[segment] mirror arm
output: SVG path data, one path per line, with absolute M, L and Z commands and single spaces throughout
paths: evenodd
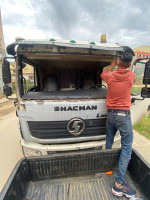
M 18 99 L 16 98 L 11 98 L 7 96 L 6 97 L 7 99 L 17 101 L 18 103 Z
M 137 100 L 141 101 L 145 99 L 143 96 L 141 99 L 137 98 L 133 98 L 131 99 L 131 103 L 134 103 L 136 99 Z
M 134 60 L 131 66 L 132 72 L 134 68 L 134 66 L 135 66 L 137 62 L 145 64 L 144 62 L 140 62 L 138 61 L 147 60 L 145 59 L 150 60 L 150 57 L 145 57 L 147 58 L 138 58 Z

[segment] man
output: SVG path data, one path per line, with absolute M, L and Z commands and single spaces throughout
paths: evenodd
M 120 131 L 121 139 L 121 152 L 118 165 L 118 169 L 116 174 L 115 183 L 114 187 L 112 189 L 112 193 L 117 196 L 121 196 L 124 195 L 129 198 L 135 195 L 136 191 L 129 186 L 129 185 L 125 183 L 124 178 L 128 165 L 129 161 L 131 158 L 132 148 L 133 136 L 132 125 L 130 116 L 130 112 L 131 100 L 130 93 L 133 83 L 135 76 L 135 74 L 129 70 L 132 60 L 134 53 L 129 47 L 123 47 L 124 51 L 120 57 L 113 59 L 110 65 L 101 75 L 102 80 L 106 82 L 108 86 L 107 97 L 107 111 L 106 134 L 106 149 L 111 149 L 114 141 L 114 137 L 118 129 Z M 111 72 L 109 71 L 116 66 L 117 63 L 118 68 Z

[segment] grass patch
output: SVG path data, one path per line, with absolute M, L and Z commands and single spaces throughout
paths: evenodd
M 132 94 L 140 92 L 143 86 L 133 86 L 131 90 L 131 93 L 134 93 Z
M 140 121 L 137 125 L 133 126 L 134 129 L 140 134 L 144 136 L 149 139 L 150 139 L 150 113 Z

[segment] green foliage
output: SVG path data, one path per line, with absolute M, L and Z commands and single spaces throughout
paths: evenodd
M 142 86 L 133 86 L 131 90 L 131 93 L 134 93 L 132 94 L 140 92 L 142 88 Z
M 135 84 L 139 84 L 139 85 L 143 83 L 143 76 L 141 77 L 135 77 L 134 82 Z
M 26 84 L 27 88 L 29 88 L 34 86 L 34 82 L 33 78 L 29 78 L 31 79 L 26 80 Z
M 140 121 L 137 125 L 133 126 L 134 129 L 139 133 L 149 139 L 150 139 L 150 114 L 147 115 L 147 116 Z
M 134 72 L 136 75 L 136 77 L 139 77 L 144 75 L 144 67 L 142 68 L 136 68 Z
M 12 93 L 14 94 L 16 92 L 15 89 L 16 85 L 15 87 L 15 82 L 13 82 L 12 85 Z
M 25 93 L 29 90 L 28 89 L 35 86 L 34 83 L 34 82 L 33 78 L 30 78 L 27 80 L 24 79 L 23 82 L 23 86 Z

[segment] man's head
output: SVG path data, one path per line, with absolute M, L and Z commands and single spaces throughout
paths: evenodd
M 124 51 L 117 60 L 117 65 L 122 68 L 129 68 L 131 64 L 133 57 L 134 56 L 135 56 L 134 52 L 133 51 L 130 47 L 124 46 L 123 49 Z

